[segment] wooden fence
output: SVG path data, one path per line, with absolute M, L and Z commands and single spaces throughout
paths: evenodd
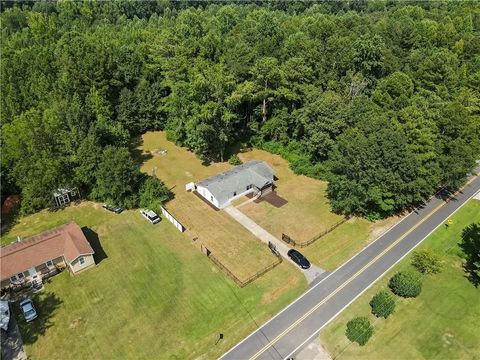
M 296 247 L 298 247 L 302 248 L 307 246 L 311 244 L 327 234 L 331 232 L 344 223 L 350 218 L 348 217 L 344 217 L 343 219 L 339 221 L 329 228 L 323 231 L 312 238 L 311 239 L 304 242 L 298 242 L 296 241 L 286 234 L 282 233 L 282 240 L 288 244 L 290 244 Z
M 249 284 L 263 275 L 277 266 L 282 262 L 282 258 L 280 255 L 276 255 L 276 260 L 275 262 L 256 273 L 245 280 L 241 280 L 231 271 L 217 258 L 213 254 L 207 247 L 201 244 L 201 251 L 216 265 L 240 287 L 242 288 Z

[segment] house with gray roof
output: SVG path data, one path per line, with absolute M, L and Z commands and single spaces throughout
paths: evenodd
M 230 204 L 233 199 L 240 197 L 249 193 L 265 193 L 271 191 L 274 181 L 274 171 L 266 162 L 257 160 L 252 160 L 199 182 L 195 184 L 195 190 L 206 200 L 218 208 L 223 208 Z

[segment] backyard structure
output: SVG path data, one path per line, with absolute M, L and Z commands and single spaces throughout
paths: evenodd
M 195 184 L 195 190 L 205 199 L 216 207 L 221 209 L 229 205 L 231 201 L 244 195 L 252 193 L 256 196 L 261 196 L 272 191 L 274 179 L 274 171 L 266 162 L 257 160 L 252 160 L 243 164 L 210 177 Z
M 71 222 L 27 239 L 14 242 L 0 249 L 1 288 L 20 288 L 28 286 L 41 286 L 43 279 L 51 276 L 66 268 L 75 274 L 94 266 L 95 262 L 93 256 L 94 252 L 81 229 L 76 223 Z

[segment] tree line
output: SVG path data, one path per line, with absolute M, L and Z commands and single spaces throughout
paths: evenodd
M 304 1 L 280 3 L 260 2 L 226 3 L 149 1 L 83 2 L 42 2 L 10 4 L 2 9 L 1 115 L 2 119 L 2 193 L 21 191 L 24 211 L 34 211 L 49 204 L 52 189 L 69 184 L 81 187 L 88 197 L 100 200 L 109 199 L 125 206 L 137 206 L 143 182 L 129 148 L 134 137 L 148 130 L 166 130 L 169 139 L 194 151 L 202 159 L 225 161 L 232 146 L 241 141 L 285 156 L 295 172 L 329 181 L 328 194 L 334 211 L 374 218 L 384 217 L 426 200 L 440 185 L 455 189 L 463 183 L 480 153 L 480 8 L 477 2 L 419 2 L 414 4 L 388 1 L 319 3 Z

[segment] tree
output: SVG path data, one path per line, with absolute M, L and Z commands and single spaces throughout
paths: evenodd
M 133 160 L 127 148 L 108 146 L 103 150 L 101 157 L 96 173 L 96 182 L 92 191 L 92 195 L 94 199 L 103 201 L 129 208 L 136 206 L 138 202 L 138 191 L 141 175 L 136 163 Z
M 401 271 L 403 272 L 398 272 L 391 278 L 389 282 L 389 286 L 393 293 L 399 296 L 407 298 L 410 297 L 416 297 L 420 294 L 422 287 L 421 279 L 418 274 L 412 271 Z
M 156 177 L 147 176 L 142 185 L 140 190 L 139 201 L 139 205 L 144 208 L 152 209 L 155 211 L 160 212 L 160 208 L 161 204 L 168 200 L 171 196 L 171 192 L 161 180 Z
M 242 163 L 242 162 L 238 155 L 234 154 L 232 155 L 231 155 L 228 161 L 228 163 L 235 166 L 243 164 Z
M 348 339 L 352 342 L 357 342 L 360 346 L 364 346 L 368 341 L 372 335 L 373 335 L 374 331 L 373 327 L 370 322 L 366 317 L 356 317 L 347 323 L 346 335 Z
M 411 264 L 422 274 L 435 274 L 440 272 L 442 268 L 441 260 L 436 254 L 426 249 L 422 249 L 424 250 L 415 251 L 412 256 L 412 260 Z
M 373 314 L 378 317 L 388 318 L 388 316 L 394 312 L 395 306 L 395 301 L 392 295 L 387 291 L 380 291 L 371 299 L 370 304 Z
M 466 257 L 465 269 L 468 273 L 470 281 L 477 287 L 480 283 L 480 223 L 473 223 L 463 229 L 462 236 L 462 240 L 460 245 Z

